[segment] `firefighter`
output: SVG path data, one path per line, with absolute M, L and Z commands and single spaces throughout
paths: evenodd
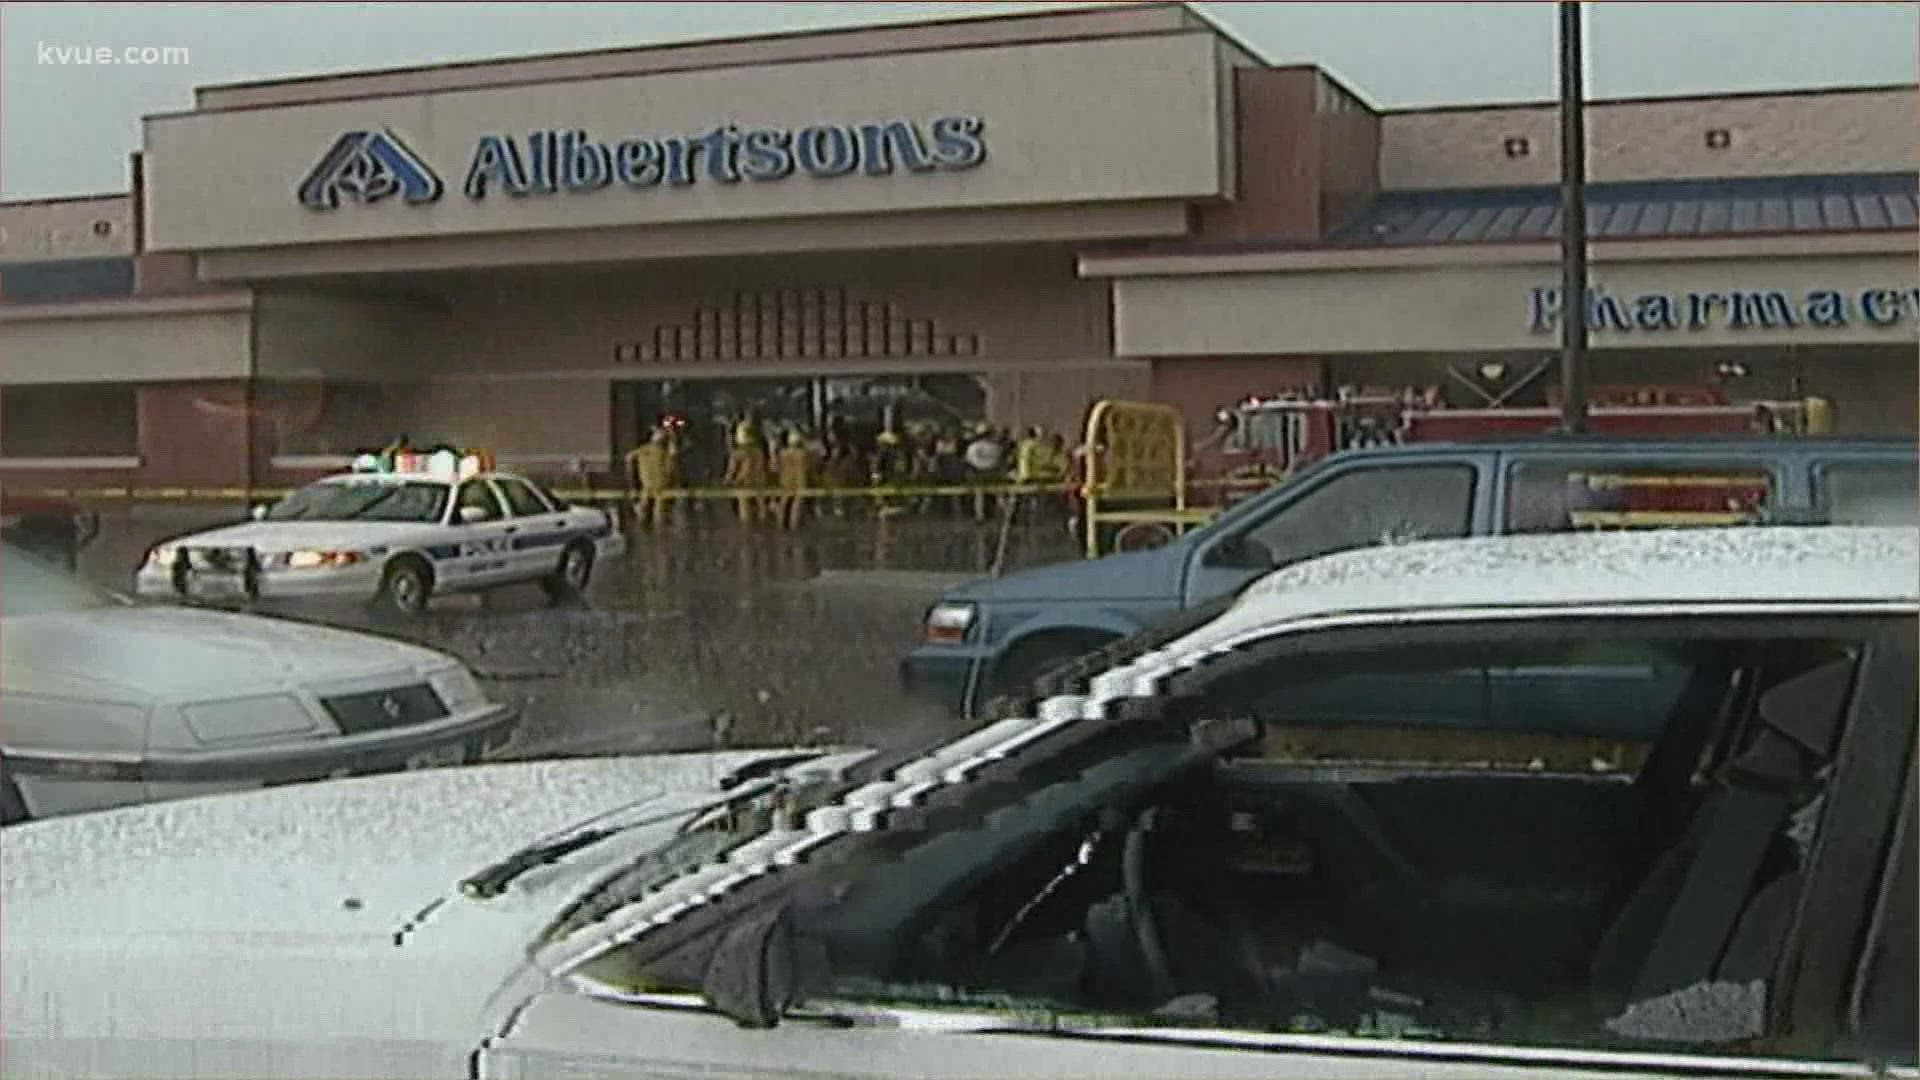
M 914 425 L 909 427 L 908 438 L 908 449 L 909 483 L 915 487 L 928 487 L 937 484 L 937 472 L 935 460 L 935 433 L 930 425 Z M 920 495 L 908 500 L 913 513 L 924 515 L 933 507 L 932 496 Z
M 1048 435 L 1040 426 L 1034 426 L 1017 446 L 1015 460 L 1015 483 L 1021 485 L 1051 485 L 1063 482 L 1068 465 L 1064 439 L 1058 435 Z M 1053 505 L 1044 495 L 1035 493 L 1027 497 L 1036 508 Z
M 1053 433 L 1044 438 L 1040 463 L 1040 470 L 1037 482 L 1045 484 L 1061 485 L 1066 483 L 1073 466 L 1072 456 L 1063 434 Z M 1063 521 L 1071 516 L 1071 497 L 1049 498 L 1041 496 L 1040 505 L 1054 508 Z
M 879 433 L 868 480 L 872 487 L 879 488 L 899 485 L 906 477 L 910 462 L 900 434 L 889 427 Z M 903 510 L 890 495 L 877 495 L 875 501 L 876 514 L 880 517 L 894 517 Z
M 1080 545 L 1085 546 L 1088 523 L 1087 493 L 1094 476 L 1096 458 L 1104 468 L 1106 447 L 1083 442 L 1072 451 L 1069 478 L 1072 485 L 1066 495 L 1068 511 L 1068 529 Z
M 952 488 L 965 486 L 967 482 L 967 466 L 962 456 L 960 439 L 957 433 L 942 429 L 934 443 L 932 457 L 933 482 L 938 486 Z M 963 515 L 964 495 L 950 495 L 936 499 L 944 517 L 958 518 Z
M 1022 486 L 1033 485 L 1043 482 L 1046 447 L 1044 430 L 1038 426 L 1034 426 L 1015 445 L 1014 456 L 1013 483 Z M 1023 494 L 1019 499 L 1023 503 L 1029 501 Z
M 769 485 L 769 465 L 767 451 L 757 418 L 751 412 L 734 427 L 725 482 L 742 493 L 736 496 L 736 505 L 740 521 L 750 524 L 764 517 L 772 518 L 765 492 Z
M 805 497 L 799 494 L 812 486 L 815 469 L 815 457 L 805 435 L 797 428 L 788 432 L 785 447 L 780 451 L 777 468 L 779 486 L 782 492 L 779 503 L 779 515 L 783 529 L 794 530 L 798 528 L 804 516 Z
M 845 417 L 836 414 L 829 417 L 823 436 L 823 470 L 827 487 L 835 492 L 829 502 L 833 516 L 843 519 L 847 514 L 845 498 L 839 493 L 860 486 L 859 450 L 855 444 L 853 431 Z
M 672 489 L 676 480 L 677 454 L 667 427 L 656 427 L 651 434 L 648 441 L 625 456 L 629 479 L 637 493 L 633 507 L 636 526 L 657 527 L 669 520 L 678 521 L 665 493 Z
M 989 424 L 982 422 L 975 426 L 972 439 L 966 447 L 965 454 L 968 482 L 981 488 L 1001 483 L 1005 478 L 1005 450 Z M 989 496 L 983 489 L 974 493 L 973 512 L 975 521 L 986 520 Z

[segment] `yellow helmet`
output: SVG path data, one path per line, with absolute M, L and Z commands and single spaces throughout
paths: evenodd
M 878 437 L 878 442 L 882 445 L 898 445 L 901 441 L 900 435 L 896 432 L 889 430 L 880 433 Z
M 806 443 L 805 436 L 799 431 L 795 430 L 788 433 L 786 439 L 786 445 L 790 447 L 804 447 Z

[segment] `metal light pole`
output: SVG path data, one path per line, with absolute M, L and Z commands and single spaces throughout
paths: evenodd
M 1562 344 L 1561 352 L 1562 422 L 1565 431 L 1578 434 L 1587 430 L 1588 364 L 1586 215 L 1585 206 L 1586 153 L 1584 118 L 1584 83 L 1581 4 L 1576 0 L 1559 0 L 1559 74 L 1560 88 L 1562 216 L 1561 229 L 1562 267 L 1561 310 Z

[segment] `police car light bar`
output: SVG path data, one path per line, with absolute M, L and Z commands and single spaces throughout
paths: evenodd
M 389 454 L 362 453 L 351 460 L 351 471 L 358 473 L 407 474 L 421 474 L 450 479 L 465 479 L 485 471 L 487 455 L 469 452 L 461 455 L 447 448 L 428 453 L 410 451 L 395 451 Z

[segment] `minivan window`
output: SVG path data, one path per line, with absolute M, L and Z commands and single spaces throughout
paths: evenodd
M 1904 463 L 1882 462 L 1837 462 L 1820 466 L 1816 478 L 1816 497 L 1827 521 L 1833 524 L 1857 525 L 1908 524 L 1920 517 L 1920 495 L 1915 491 L 1920 482 L 1915 462 Z
M 1296 500 L 1246 535 L 1271 553 L 1274 566 L 1283 566 L 1328 554 L 1388 542 L 1466 537 L 1470 532 L 1475 470 L 1465 464 L 1433 466 L 1379 467 L 1356 470 L 1333 478 Z
M 1619 529 L 1728 526 L 1755 523 L 1774 507 L 1775 495 L 1770 471 L 1747 466 L 1704 464 L 1637 464 L 1612 460 L 1558 460 L 1517 462 L 1508 472 L 1506 530 L 1510 533 L 1546 533 L 1588 529 Z

